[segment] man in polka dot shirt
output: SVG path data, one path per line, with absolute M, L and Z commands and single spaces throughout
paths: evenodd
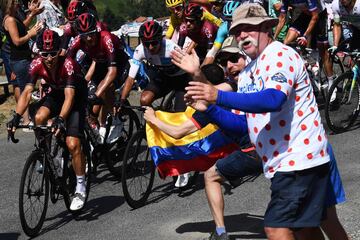
M 264 175 L 271 180 L 271 199 L 264 217 L 265 231 L 269 239 L 305 239 L 324 239 L 319 228 L 323 213 L 326 209 L 324 202 L 327 187 L 329 168 L 329 156 L 327 152 L 327 138 L 321 120 L 309 78 L 304 67 L 303 61 L 295 51 L 279 42 L 273 40 L 271 30 L 279 20 L 268 17 L 264 9 L 256 5 L 248 4 L 238 8 L 234 13 L 230 33 L 236 36 L 240 48 L 253 60 L 239 76 L 238 93 L 219 91 L 202 82 L 190 82 L 187 94 L 190 99 L 203 106 L 203 100 L 217 104 L 209 105 L 206 110 L 207 115 L 223 129 L 236 131 L 240 134 L 248 132 L 252 143 L 256 146 L 256 150 L 263 160 Z M 201 73 L 197 70 L 196 57 L 178 52 L 173 54 L 173 62 L 177 65 L 193 75 L 193 79 L 202 80 Z M 216 105 L 221 105 L 247 112 L 245 121 Z

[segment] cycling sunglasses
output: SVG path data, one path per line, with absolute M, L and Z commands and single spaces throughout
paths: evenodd
M 169 10 L 172 12 L 178 12 L 183 10 L 184 9 L 183 5 L 176 5 L 178 6 L 170 7 L 169 6 Z
M 221 57 L 220 57 L 218 61 L 221 66 L 226 66 L 228 61 L 230 61 L 232 63 L 237 63 L 240 57 L 244 56 L 239 53 L 234 53 L 232 54 L 226 54 L 225 56 Z
M 96 28 L 95 30 L 93 30 L 89 32 L 79 34 L 80 38 L 87 38 L 85 37 L 89 36 L 93 35 L 97 33 L 97 32 Z
M 149 46 L 152 45 L 154 47 L 158 46 L 160 43 L 160 41 L 159 40 L 155 40 L 153 41 L 149 41 L 143 42 L 144 46 L 147 48 L 151 47 Z
M 44 52 L 39 52 L 39 55 L 43 58 L 48 58 L 49 55 L 52 59 L 53 58 L 57 56 L 59 52 L 57 51 L 42 51 Z

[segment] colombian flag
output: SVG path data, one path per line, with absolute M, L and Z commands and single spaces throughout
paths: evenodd
M 146 124 L 146 130 L 147 140 L 152 158 L 162 178 L 169 176 L 175 176 L 192 171 L 205 171 L 215 164 L 217 160 L 226 156 L 234 151 L 239 149 L 239 146 L 222 132 L 215 124 L 209 124 L 205 127 L 195 132 L 180 139 L 174 139 L 158 129 L 157 127 L 151 124 Z M 173 113 L 164 112 L 160 111 L 156 111 L 156 116 L 163 121 L 169 124 L 176 125 L 180 125 L 191 117 L 195 110 L 188 107 L 185 112 Z

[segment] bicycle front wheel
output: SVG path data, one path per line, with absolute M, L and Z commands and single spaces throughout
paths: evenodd
M 43 225 L 47 211 L 49 195 L 49 181 L 45 168 L 44 170 L 45 162 L 45 158 L 41 151 L 33 151 L 30 155 L 26 161 L 22 174 L 20 183 L 19 196 L 19 212 L 21 224 L 25 234 L 31 237 L 38 235 Z
M 339 76 L 334 82 L 329 91 L 327 102 L 325 108 L 325 116 L 327 124 L 330 129 L 336 133 L 339 133 L 345 131 L 351 127 L 359 114 L 360 95 L 360 91 L 359 82 L 357 78 L 354 86 L 351 91 L 351 86 L 353 82 L 354 73 L 349 71 Z
M 127 144 L 133 133 L 140 129 L 140 122 L 137 115 L 132 109 L 123 109 L 119 118 L 124 124 L 121 131 L 120 135 L 114 144 L 111 145 L 109 150 L 106 155 L 106 163 L 108 167 L 110 172 L 116 177 L 121 177 L 122 167 L 122 160 L 125 150 Z
M 126 148 L 123 160 L 122 179 L 122 186 L 125 199 L 128 204 L 133 208 L 138 208 L 144 206 L 150 194 L 154 180 L 155 171 L 155 167 L 151 157 L 149 149 L 147 143 L 145 130 L 140 130 L 133 135 L 128 144 Z

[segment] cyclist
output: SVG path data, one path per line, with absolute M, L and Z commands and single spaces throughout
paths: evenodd
M 37 80 L 42 79 L 51 87 L 52 91 L 42 99 L 40 106 L 35 116 L 35 125 L 41 125 L 46 124 L 48 119 L 53 117 L 52 125 L 56 136 L 62 132 L 66 134 L 66 143 L 73 160 L 73 165 L 77 180 L 76 191 L 70 207 L 71 210 L 78 210 L 82 208 L 86 197 L 85 180 L 85 163 L 84 154 L 81 148 L 81 138 L 82 138 L 85 115 L 86 94 L 87 92 L 86 83 L 83 77 L 80 73 L 78 64 L 72 59 L 59 56 L 60 50 L 60 38 L 57 33 L 48 29 L 44 29 L 37 37 L 36 43 L 40 51 L 39 56 L 32 61 L 29 71 L 32 80 L 26 86 L 17 104 L 15 114 L 11 121 L 7 123 L 8 131 L 15 132 L 22 114 L 28 106 L 31 98 L 31 94 L 33 90 Z M 42 133 L 36 132 L 37 136 Z
M 215 37 L 214 43 L 212 47 L 207 53 L 203 63 L 203 65 L 209 64 L 213 62 L 217 53 L 221 48 L 222 44 L 227 36 L 228 36 L 228 33 L 231 22 L 232 15 L 235 10 L 240 4 L 240 2 L 236 1 L 227 1 L 224 6 L 222 12 L 223 19 L 224 21 L 220 26 L 216 34 L 216 39 Z
M 140 104 L 144 106 L 149 106 L 156 99 L 166 95 L 172 90 L 183 91 L 187 85 L 189 78 L 187 74 L 180 70 L 171 63 L 170 52 L 176 48 L 180 48 L 174 42 L 168 39 L 163 39 L 162 34 L 163 30 L 159 23 L 152 20 L 153 21 L 148 21 L 141 25 L 139 32 L 139 36 L 141 40 L 141 44 L 136 47 L 133 57 L 130 62 L 130 69 L 121 94 L 120 106 L 125 103 L 125 100 L 131 90 L 135 80 L 135 77 L 139 70 L 141 62 L 145 60 L 149 63 L 148 72 L 151 80 L 150 82 L 142 93 L 140 99 Z M 175 103 L 175 111 L 184 111 L 186 107 L 183 99 L 181 99 Z
M 166 0 L 166 6 L 169 10 L 171 12 L 170 21 L 169 27 L 166 33 L 166 38 L 171 39 L 173 36 L 175 30 L 179 31 L 181 25 L 183 21 L 185 6 L 185 1 L 183 0 Z M 222 20 L 216 17 L 204 8 L 201 8 L 201 19 L 208 21 L 216 25 L 216 26 L 220 26 Z
M 286 23 L 286 15 L 289 7 L 293 7 L 294 11 L 298 10 L 301 12 L 291 25 L 284 40 L 284 44 L 288 44 L 296 40 L 299 45 L 306 46 L 308 45 L 308 40 L 312 36 L 317 36 L 317 46 L 319 50 L 319 54 L 323 61 L 326 75 L 329 83 L 328 88 L 329 88 L 336 77 L 334 74 L 329 54 L 327 50 L 329 46 L 327 34 L 327 12 L 322 2 L 323 1 L 311 0 L 284 0 L 281 8 L 281 12 L 279 16 L 279 22 L 275 30 L 274 38 L 276 39 Z
M 200 59 L 204 59 L 206 55 L 208 50 L 211 49 L 214 41 L 216 32 L 218 27 L 209 22 L 210 21 L 203 20 L 203 11 L 202 7 L 194 3 L 190 3 L 190 4 L 186 6 L 183 15 L 183 22 L 180 27 L 178 44 L 182 47 L 184 44 L 186 37 L 190 38 L 196 45 L 195 49 Z
M 104 101 L 103 109 L 100 116 L 100 130 L 105 130 L 104 126 L 105 124 L 106 114 L 111 111 L 114 101 L 114 94 L 115 86 L 121 78 L 128 60 L 128 55 L 124 52 L 122 42 L 116 36 L 105 30 L 98 31 L 96 17 L 89 13 L 83 13 L 76 19 L 75 24 L 76 30 L 79 35 L 74 40 L 68 50 L 68 56 L 74 58 L 78 50 L 82 50 L 92 61 L 92 65 L 87 74 L 87 79 L 90 79 L 88 101 L 91 112 L 94 117 L 98 117 L 101 107 L 101 105 Z M 104 132 L 106 131 L 100 131 L 100 134 Z

